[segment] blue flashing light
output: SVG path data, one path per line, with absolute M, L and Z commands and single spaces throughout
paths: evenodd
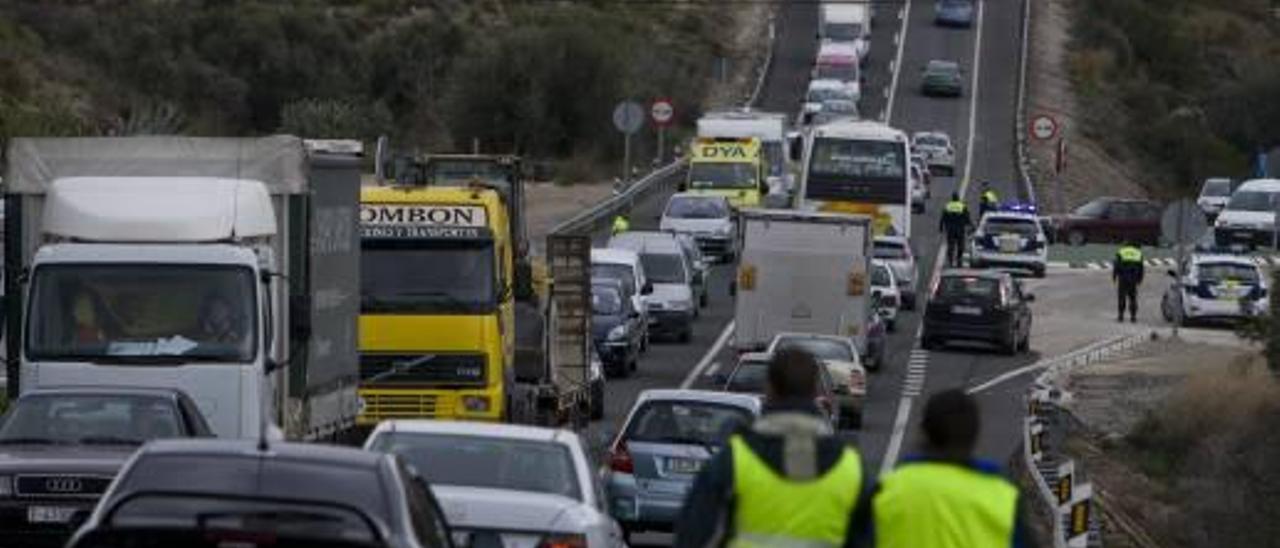
M 1038 210 L 1037 206 L 1033 203 L 1021 202 L 1005 202 L 1000 205 L 998 209 L 999 211 L 1017 213 L 1036 214 Z

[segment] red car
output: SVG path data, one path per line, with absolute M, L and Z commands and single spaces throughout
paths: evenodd
M 1069 214 L 1051 216 L 1052 234 L 1054 241 L 1080 245 L 1088 243 L 1118 243 L 1129 240 L 1142 245 L 1157 245 L 1160 241 L 1162 208 L 1155 202 L 1138 199 L 1103 197 L 1088 202 Z

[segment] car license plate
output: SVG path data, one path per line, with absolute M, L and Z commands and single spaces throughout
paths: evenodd
M 977 316 L 982 314 L 981 308 L 972 306 L 952 306 L 951 311 L 954 314 L 960 315 Z
M 700 471 L 702 465 L 702 461 L 697 459 L 675 458 L 667 458 L 667 467 L 670 472 L 689 474 L 695 474 Z
M 29 523 L 69 523 L 78 509 L 74 507 L 48 506 L 28 506 L 27 517 Z

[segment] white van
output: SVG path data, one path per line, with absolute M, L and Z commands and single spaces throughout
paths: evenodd
M 865 62 L 869 53 L 870 41 L 871 15 L 869 4 L 857 4 L 831 3 L 822 5 L 820 12 L 819 29 L 818 38 L 824 42 L 839 42 L 852 43 L 857 47 L 860 59 Z
M 1221 247 L 1229 247 L 1238 243 L 1251 247 L 1263 245 L 1270 246 L 1273 241 L 1277 208 L 1280 204 L 1280 179 L 1252 179 L 1244 182 L 1233 192 L 1226 206 L 1217 217 L 1214 224 L 1214 235 L 1216 244 Z

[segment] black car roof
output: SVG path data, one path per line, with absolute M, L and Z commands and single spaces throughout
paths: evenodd
M 149 492 L 183 493 L 198 496 L 234 496 L 344 504 L 358 508 L 389 525 L 394 519 L 382 474 L 389 455 L 352 448 L 323 445 L 279 442 L 271 443 L 265 451 L 259 450 L 257 440 L 197 439 L 168 439 L 154 441 L 140 449 L 134 462 L 120 478 L 111 493 L 113 501 L 138 493 Z
M 965 269 L 956 268 L 958 269 L 946 269 L 942 271 L 941 276 L 948 277 L 975 277 L 996 280 L 1007 278 L 1012 276 L 1008 273 L 1003 271 L 993 270 Z

